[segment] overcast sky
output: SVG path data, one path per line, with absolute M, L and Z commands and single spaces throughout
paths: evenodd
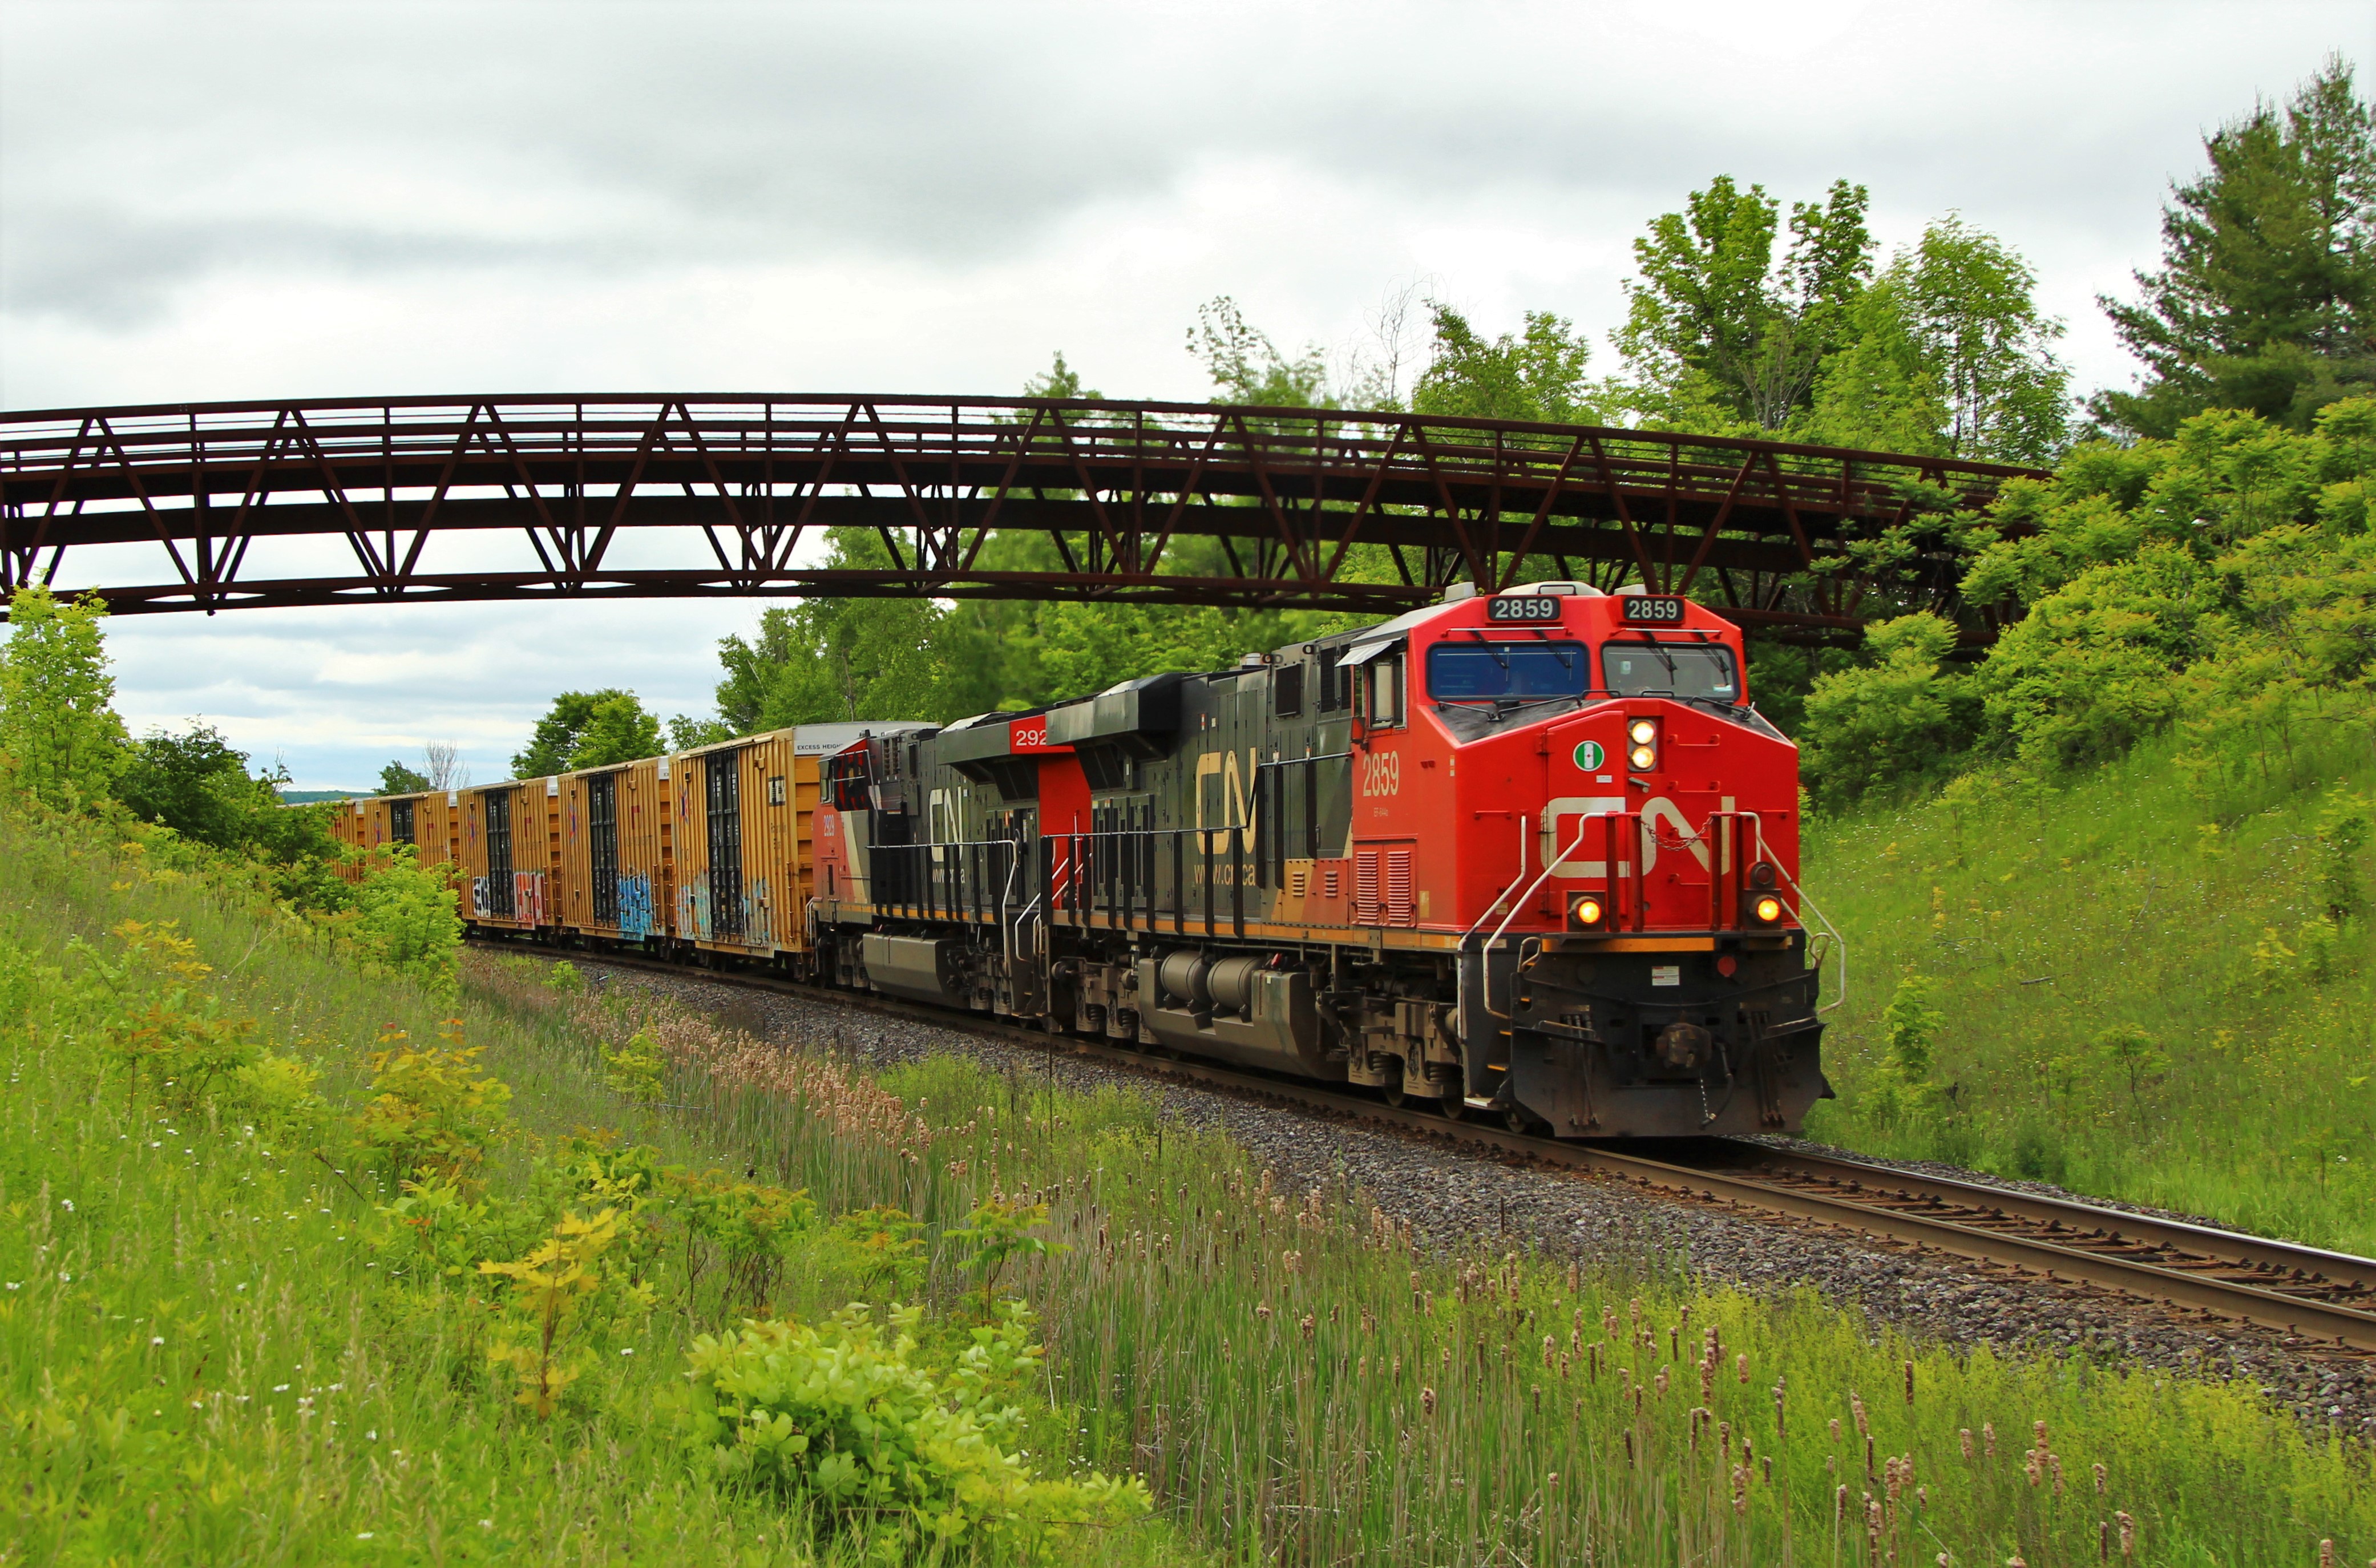
M 1415 281 L 1499 331 L 1527 308 L 1557 310 L 1593 333 L 1602 373 L 1636 233 L 1717 172 L 1806 200 L 1843 175 L 1871 187 L 1875 231 L 1894 246 L 1950 210 L 2009 241 L 2034 263 L 2083 389 L 2132 375 L 2093 301 L 2155 260 L 2167 184 L 2198 169 L 2204 131 L 2292 88 L 2335 51 L 2358 63 L 2376 48 L 2376 5 L 929 5 L 183 3 L 0 0 L 0 407 L 471 391 L 720 390 L 1013 393 L 1058 350 L 1108 395 L 1201 398 L 1207 391 L 1182 340 L 1200 302 L 1226 291 L 1281 343 L 1352 351 L 1380 298 Z M 755 622 L 757 604 L 709 603 L 251 612 L 115 622 L 120 707 L 137 731 L 201 715 L 308 786 L 359 786 L 430 739 L 457 741 L 480 780 L 494 779 L 555 690 L 624 684 L 661 712 L 707 709 L 716 637 Z

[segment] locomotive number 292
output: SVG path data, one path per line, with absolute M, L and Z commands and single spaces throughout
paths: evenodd
M 1399 752 L 1370 753 L 1361 758 L 1360 791 L 1362 796 L 1392 796 L 1399 793 Z
M 1563 600 L 1559 596 L 1548 595 L 1498 596 L 1488 600 L 1488 620 L 1494 623 L 1519 622 L 1549 622 L 1560 620 Z

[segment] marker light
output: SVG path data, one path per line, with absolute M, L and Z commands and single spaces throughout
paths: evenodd
M 1601 921 L 1605 912 L 1601 901 L 1597 897 L 1586 896 L 1576 899 L 1572 907 L 1572 916 L 1574 924 L 1581 926 L 1598 925 Z
M 1648 744 L 1656 740 L 1657 731 L 1657 721 L 1647 719 L 1637 719 L 1629 725 L 1629 738 L 1634 744 Z
M 1645 744 L 1633 746 L 1628 754 L 1629 766 L 1635 772 L 1646 772 L 1655 767 L 1657 761 L 1657 752 L 1655 747 Z
M 1777 922 L 1783 915 L 1783 904 L 1777 897 L 1768 895 L 1758 897 L 1752 906 L 1755 918 L 1762 923 L 1770 924 Z

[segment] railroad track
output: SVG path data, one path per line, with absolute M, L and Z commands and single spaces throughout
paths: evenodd
M 2376 1355 L 2376 1260 L 2090 1205 L 1829 1156 L 1721 1138 L 1634 1150 L 1560 1141 L 1334 1089 L 906 1003 L 737 970 L 703 969 L 632 956 L 595 952 L 596 961 L 681 978 L 701 978 L 995 1038 L 1035 1050 L 1109 1060 L 1164 1079 L 1201 1084 L 1483 1148 L 1536 1164 L 1599 1172 L 1641 1187 L 1892 1238 L 1924 1249 L 2113 1289 L 2187 1313 L 2257 1324 L 2356 1357 Z M 473 944 L 511 952 L 551 952 L 501 940 Z

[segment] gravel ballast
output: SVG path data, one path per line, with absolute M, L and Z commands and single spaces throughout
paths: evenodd
M 592 985 L 649 990 L 767 1039 L 789 1043 L 835 1039 L 859 1061 L 882 1067 L 949 1052 L 973 1057 L 997 1072 L 1042 1075 L 1067 1091 L 1121 1087 L 1152 1096 L 1170 1125 L 1222 1133 L 1275 1172 L 1280 1191 L 1340 1190 L 1349 1182 L 1436 1250 L 1527 1251 L 1649 1270 L 1684 1269 L 1702 1281 L 1770 1297 L 1805 1289 L 1923 1341 L 2033 1356 L 2078 1356 L 2194 1376 L 2248 1380 L 2311 1427 L 2376 1440 L 2376 1358 L 2356 1357 L 2255 1325 L 2192 1317 L 2102 1288 L 2040 1277 L 1832 1227 L 1641 1191 L 1601 1172 L 1518 1164 L 1486 1149 L 1379 1125 L 1355 1123 L 1231 1092 L 1158 1077 L 1129 1065 L 697 975 L 659 974 L 570 956 Z M 1923 1162 L 1889 1162 L 1913 1171 L 2064 1195 L 2061 1191 Z

